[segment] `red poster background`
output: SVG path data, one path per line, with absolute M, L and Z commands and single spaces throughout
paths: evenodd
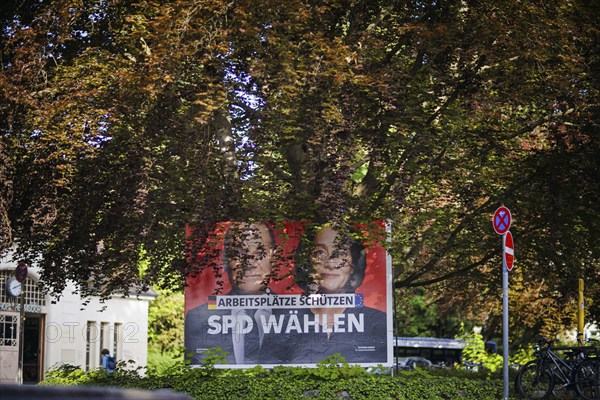
M 367 266 L 365 276 L 361 285 L 356 289 L 356 293 L 364 295 L 364 305 L 385 312 L 387 311 L 386 250 L 377 243 L 364 244 L 367 249 Z M 287 260 L 280 266 L 279 275 L 284 279 L 273 279 L 269 286 L 275 294 L 302 294 L 302 290 L 295 284 L 291 273 L 294 269 L 293 260 L 300 238 L 304 230 L 305 224 L 295 221 L 288 221 L 280 229 L 275 228 L 276 245 L 283 253 L 282 260 Z M 231 286 L 224 271 L 221 277 L 217 277 L 213 268 L 206 268 L 195 276 L 190 275 L 186 280 L 185 299 L 185 312 L 208 302 L 208 296 L 225 294 L 231 290 Z M 223 238 L 230 222 L 226 222 L 218 225 L 214 231 L 218 255 L 214 261 L 218 266 L 223 265 L 220 259 L 223 245 Z M 385 223 L 376 220 L 375 225 L 380 229 L 385 229 Z

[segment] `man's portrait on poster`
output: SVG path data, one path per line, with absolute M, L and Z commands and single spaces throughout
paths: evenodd
M 239 309 L 210 310 L 208 304 L 203 304 L 187 312 L 185 320 L 185 338 L 186 350 L 190 355 L 192 365 L 200 363 L 207 355 L 208 349 L 217 347 L 227 353 L 226 361 L 230 364 L 250 365 L 281 362 L 281 357 L 272 344 L 275 335 L 266 335 L 262 329 L 260 316 L 267 319 L 273 312 L 269 309 Z M 264 223 L 238 223 L 230 225 L 225 234 L 222 255 L 223 267 L 232 288 L 225 296 L 266 295 L 270 293 L 268 285 L 271 278 L 272 266 L 272 257 L 275 245 L 275 236 L 270 226 Z M 218 332 L 214 326 L 219 326 Z

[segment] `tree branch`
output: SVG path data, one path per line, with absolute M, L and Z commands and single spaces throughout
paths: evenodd
M 408 279 L 401 282 L 395 282 L 394 285 L 395 288 L 408 287 L 418 287 L 425 286 L 437 283 L 453 277 L 458 276 L 475 268 L 483 265 L 491 259 L 498 255 L 494 253 L 489 253 L 480 260 L 470 264 L 465 267 L 452 271 L 442 276 L 427 280 L 407 283 L 402 283 L 410 281 Z

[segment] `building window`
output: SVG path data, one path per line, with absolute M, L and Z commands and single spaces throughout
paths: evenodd
M 0 314 L 0 346 L 16 347 L 18 342 L 17 334 L 18 330 L 18 316 L 8 315 L 4 314 Z
M 123 324 L 121 323 L 115 323 L 114 325 L 113 336 L 113 349 L 112 353 L 115 358 L 117 359 L 121 359 L 122 357 L 122 344 Z
M 23 287 L 25 295 L 25 305 L 47 306 L 44 295 L 38 286 L 36 281 L 28 277 L 25 281 Z M 8 278 L 14 276 L 14 270 L 4 270 L 0 272 L 0 303 L 9 303 L 15 300 L 10 298 L 6 292 L 5 287 L 5 283 Z
M 106 349 L 110 350 L 111 346 L 110 342 L 112 338 L 110 334 L 110 330 L 111 326 L 110 323 L 106 322 L 102 322 L 101 324 L 100 335 L 100 348 L 102 349 Z
M 86 370 L 94 369 L 99 366 L 99 362 L 100 352 L 98 344 L 101 335 L 98 331 L 98 324 L 94 321 L 87 321 L 86 338 Z

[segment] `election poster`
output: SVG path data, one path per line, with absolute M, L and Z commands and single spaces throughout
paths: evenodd
M 192 366 L 198 366 L 218 348 L 224 362 L 215 366 L 224 368 L 246 368 L 258 365 L 269 367 L 280 365 L 311 367 L 337 353 L 349 363 L 365 366 L 392 365 L 392 334 L 391 263 L 381 243 L 385 240 L 385 224 L 378 221 L 370 224 L 356 225 L 343 232 L 329 226 L 290 221 L 282 224 L 273 224 L 266 222 L 225 222 L 212 229 L 211 238 L 187 255 L 197 264 L 196 270 L 187 277 L 185 295 L 185 340 L 186 354 Z

